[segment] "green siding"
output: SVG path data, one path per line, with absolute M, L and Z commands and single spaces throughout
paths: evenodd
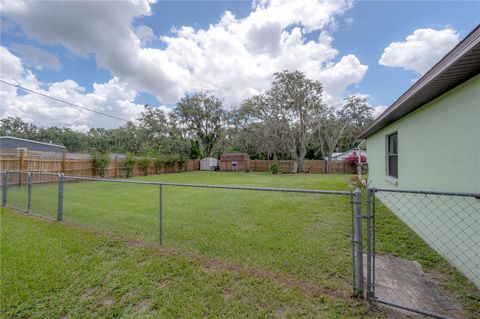
M 378 188 L 455 192 L 480 193 L 480 74 L 378 132 L 367 139 L 367 152 L 369 164 L 369 180 L 372 186 Z M 416 203 L 419 199 L 418 195 L 379 192 L 377 197 L 431 246 L 457 268 L 480 289 L 480 211 L 480 200 L 473 198 L 467 198 L 429 195 L 420 202 Z M 386 179 L 386 136 L 398 131 L 398 176 L 397 185 Z
M 463 192 L 480 192 L 480 75 L 477 76 L 443 95 L 371 136 L 367 140 L 367 152 L 369 163 L 369 178 L 373 186 L 380 188 L 390 188 Z M 399 172 L 398 186 L 386 181 L 386 135 L 398 131 Z

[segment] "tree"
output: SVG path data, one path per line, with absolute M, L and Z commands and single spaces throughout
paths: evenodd
M 339 142 L 342 150 L 348 150 L 357 146 L 360 141 L 358 138 L 361 132 L 373 122 L 373 108 L 370 107 L 366 99 L 357 95 L 352 95 L 347 98 L 341 111 L 342 112 L 341 116 L 344 117 L 346 122 L 349 123 L 340 141 Z
M 93 160 L 93 165 L 96 176 L 97 175 L 103 178 L 105 177 L 107 168 L 110 162 L 110 154 L 106 153 L 95 152 L 91 155 Z
M 245 101 L 236 109 L 231 114 L 231 120 L 232 126 L 236 128 L 235 139 L 239 151 L 244 151 L 250 154 L 254 154 L 259 158 L 272 158 L 275 162 L 278 157 L 283 158 L 291 156 L 294 143 L 288 121 L 278 104 L 272 103 L 270 94 L 265 93 L 253 97 Z
M 79 152 L 89 150 L 87 138 L 86 134 L 82 132 L 75 131 L 69 128 L 48 127 L 50 128 L 39 128 L 37 135 L 37 140 L 48 143 L 52 143 L 57 144 L 64 145 L 69 152 Z
M 27 139 L 31 139 L 35 140 L 37 137 L 37 132 L 38 128 L 34 125 L 24 121 L 19 117 L 8 117 L 1 119 L 0 132 L 0 136 L 9 136 Z
M 316 119 L 316 132 L 318 137 L 319 147 L 323 155 L 326 162 L 324 168 L 325 173 L 329 173 L 329 165 L 331 160 L 332 154 L 342 138 L 347 139 L 350 141 L 355 141 L 358 135 L 372 120 L 371 109 L 364 98 L 360 98 L 356 96 L 350 96 L 345 101 L 343 105 L 338 109 L 331 105 L 325 106 L 323 111 Z
M 225 118 L 225 113 L 223 109 L 222 101 L 213 96 L 209 96 L 205 93 L 198 93 L 188 97 L 182 98 L 175 108 L 175 114 L 178 120 L 178 123 L 184 127 L 185 131 L 195 137 L 199 143 L 204 157 L 211 157 L 214 147 L 219 140 L 222 132 L 222 128 Z
M 323 112 L 322 95 L 322 86 L 320 82 L 309 79 L 302 73 L 298 71 L 291 72 L 285 71 L 274 73 L 274 80 L 273 85 L 268 94 L 273 104 L 275 104 L 277 110 L 281 110 L 291 126 L 295 145 L 294 153 L 298 166 L 298 172 L 302 172 L 305 155 L 307 151 L 307 144 L 310 137 L 314 130 L 314 120 L 319 114 Z
M 160 152 L 161 146 L 164 142 L 169 133 L 168 130 L 168 116 L 163 109 L 155 108 L 149 105 L 144 105 L 144 112 L 142 112 L 138 119 L 139 124 L 138 133 L 138 137 L 142 142 L 142 146 L 148 145 L 150 149 L 155 149 Z
M 87 134 L 88 138 L 88 142 L 90 149 L 102 153 L 108 152 L 111 148 L 110 138 L 111 132 L 112 131 L 107 129 L 101 128 L 91 128 Z
M 132 122 L 127 122 L 125 125 L 111 130 L 111 134 L 109 135 L 111 151 L 121 153 L 133 153 L 137 154 L 141 151 L 144 144 L 139 127 Z
M 122 162 L 122 167 L 125 171 L 125 177 L 128 178 L 130 177 L 132 172 L 133 172 L 134 167 L 137 162 L 133 154 L 129 153 L 127 156 Z
M 144 176 L 147 176 L 148 174 L 148 168 L 149 168 L 151 163 L 151 159 L 147 157 L 142 157 L 137 161 L 139 166 L 142 170 L 144 174 Z
M 201 157 L 201 152 L 198 141 L 196 140 L 191 140 L 190 142 L 191 144 L 189 158 L 192 159 L 196 159 Z

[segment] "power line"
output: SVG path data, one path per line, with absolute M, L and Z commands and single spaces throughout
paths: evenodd
M 50 96 L 46 94 L 35 91 L 21 86 L 16 84 L 5 81 L 1 79 L 0 78 L 0 82 L 23 90 L 31 93 L 51 99 L 68 105 L 71 107 L 79 108 L 85 110 L 101 115 L 125 122 L 129 122 L 129 120 L 125 119 L 112 115 L 94 110 L 83 106 L 72 103 L 69 102 L 61 99 Z

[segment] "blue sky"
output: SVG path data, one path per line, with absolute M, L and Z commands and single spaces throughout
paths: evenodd
M 389 105 L 432 65 L 480 23 L 480 1 L 360 1 L 348 2 L 308 1 L 304 4 L 267 2 L 253 4 L 247 1 L 162 1 L 155 3 L 145 0 L 133 3 L 127 0 L 120 2 L 107 1 L 59 4 L 45 1 L 42 7 L 29 2 L 10 7 L 7 1 L 3 3 L 1 33 L 2 59 L 2 79 L 21 84 L 70 101 L 128 118 L 134 118 L 146 103 L 167 109 L 185 94 L 205 90 L 222 97 L 229 108 L 268 87 L 272 73 L 281 69 L 300 69 L 309 76 L 325 83 L 325 101 L 338 104 L 348 94 L 362 94 L 368 97 L 369 103 L 380 110 Z M 94 126 L 111 127 L 124 124 L 109 121 L 75 110 L 66 110 L 61 120 L 55 114 L 62 106 L 2 86 L 2 116 L 19 116 L 41 125 L 54 125 L 85 129 Z

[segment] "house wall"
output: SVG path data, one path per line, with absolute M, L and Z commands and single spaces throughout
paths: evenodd
M 369 161 L 369 181 L 371 186 L 378 188 L 455 192 L 480 193 L 480 74 L 371 136 L 367 140 L 367 153 Z M 458 269 L 480 289 L 480 212 L 480 199 L 426 195 L 420 203 L 418 195 L 380 192 L 376 195 L 389 209 L 411 228 L 426 242 Z M 396 184 L 386 179 L 386 136 L 394 132 L 398 132 L 398 179 Z
M 477 76 L 443 95 L 371 136 L 367 140 L 367 154 L 369 161 L 369 179 L 374 187 L 381 188 L 391 188 L 459 192 L 471 192 L 480 193 L 480 75 Z M 386 136 L 396 131 L 398 132 L 398 186 L 386 180 Z

